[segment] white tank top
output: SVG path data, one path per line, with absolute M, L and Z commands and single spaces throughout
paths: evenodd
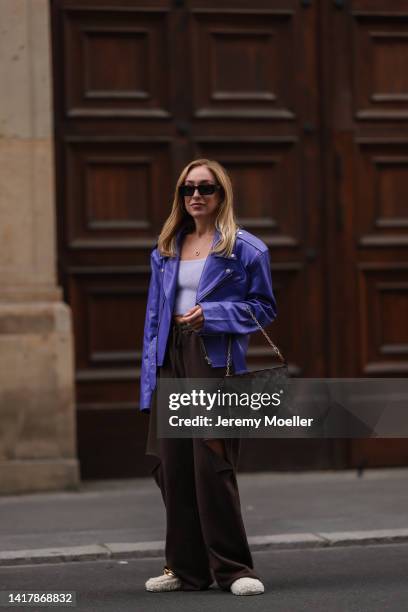
M 184 314 L 196 304 L 196 295 L 199 281 L 202 273 L 206 258 L 201 259 L 187 260 L 180 260 L 178 272 L 176 296 L 173 314 Z

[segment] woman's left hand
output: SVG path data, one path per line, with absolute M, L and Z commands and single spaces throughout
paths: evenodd
M 203 311 L 201 305 L 196 305 L 186 312 L 180 320 L 180 321 L 184 323 L 189 323 L 193 327 L 194 331 L 199 331 L 203 325 L 204 321 Z

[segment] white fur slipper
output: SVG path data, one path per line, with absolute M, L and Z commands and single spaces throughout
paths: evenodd
M 151 578 L 145 582 L 145 586 L 147 591 L 154 592 L 175 591 L 181 589 L 181 580 L 170 570 L 165 566 L 163 574 L 159 576 Z
M 254 595 L 264 593 L 264 586 L 260 580 L 254 578 L 248 577 L 243 577 L 238 579 L 233 582 L 230 588 L 231 592 L 235 595 Z

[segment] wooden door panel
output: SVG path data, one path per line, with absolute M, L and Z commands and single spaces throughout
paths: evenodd
M 334 36 L 331 51 L 335 58 L 332 83 L 333 93 L 332 121 L 335 164 L 330 232 L 332 245 L 331 262 L 340 254 L 343 263 L 331 285 L 332 295 L 343 292 L 343 309 L 332 318 L 332 335 L 335 358 L 332 375 L 385 377 L 406 375 L 408 368 L 408 264 L 407 150 L 408 84 L 406 66 L 408 55 L 408 0 L 396 0 L 391 4 L 384 0 L 354 0 L 325 14 Z M 353 440 L 349 442 L 349 465 L 379 466 L 405 464 L 407 442 L 402 439 L 387 440 Z M 350 359 L 341 361 L 348 352 Z
M 192 44 L 194 95 L 194 116 L 198 118 L 223 118 L 230 119 L 237 116 L 245 118 L 294 119 L 294 115 L 291 109 L 294 105 L 293 93 L 286 75 L 294 70 L 296 59 L 292 53 L 295 44 L 293 23 L 294 11 L 289 6 L 293 2 L 286 2 L 287 9 L 263 9 L 259 8 L 240 10 L 238 6 L 223 11 L 219 3 L 213 5 L 197 6 L 191 9 L 191 20 L 190 33 Z
M 116 370 L 116 374 L 120 379 L 122 367 L 141 366 L 141 354 L 135 341 L 143 335 L 143 319 L 133 316 L 147 299 L 146 285 L 149 278 L 150 266 L 140 267 L 110 268 L 102 266 L 90 267 L 70 268 L 70 300 L 81 315 L 73 319 L 76 325 L 74 331 L 77 343 L 76 360 L 77 373 L 80 377 L 87 372 L 90 380 L 93 371 L 96 380 L 100 380 L 101 369 L 111 368 Z M 112 369 L 110 379 L 114 380 L 114 373 Z
M 364 3 L 355 2 L 352 11 L 352 20 L 354 51 L 354 67 L 353 76 L 355 113 L 358 120 L 391 121 L 400 121 L 408 118 L 407 102 L 408 98 L 408 74 L 406 68 L 408 60 L 408 23 L 403 11 L 407 9 L 406 4 L 402 3 L 398 6 L 398 2 L 393 2 L 391 11 L 389 2 L 383 2 L 382 12 L 379 5 L 375 9 L 373 5 L 364 9 Z
M 125 138 L 113 135 L 102 139 L 94 137 L 68 137 L 65 143 L 64 153 L 66 161 L 65 173 L 66 179 L 66 229 L 69 248 L 79 250 L 87 248 L 97 250 L 107 248 L 122 249 L 126 246 L 137 247 L 137 241 L 144 238 L 153 239 L 157 228 L 158 220 L 164 216 L 163 201 L 168 202 L 172 194 L 172 187 L 169 169 L 172 148 L 166 138 L 152 143 L 141 138 Z
M 70 59 L 66 63 L 66 86 L 65 99 L 67 116 L 72 118 L 79 117 L 168 117 L 170 113 L 169 104 L 169 73 L 166 63 L 168 44 L 168 24 L 169 8 L 167 3 L 151 8 L 139 6 L 135 3 L 119 7 L 115 2 L 95 4 L 87 1 L 74 3 L 70 2 L 62 13 L 65 57 Z
M 355 140 L 358 150 L 358 166 L 356 173 L 356 197 L 358 201 L 364 201 L 364 206 L 357 207 L 356 214 L 356 221 L 359 243 L 362 247 L 384 247 L 390 249 L 408 247 L 408 139 L 391 137 L 386 138 L 382 137 L 360 137 Z
M 359 265 L 359 283 L 360 293 L 359 300 L 361 305 L 359 326 L 361 331 L 360 340 L 361 352 L 360 375 L 374 375 L 378 377 L 389 376 L 405 376 L 408 370 L 408 261 L 404 264 L 392 263 L 365 263 Z

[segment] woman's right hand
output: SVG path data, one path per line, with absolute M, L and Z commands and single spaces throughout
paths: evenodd
M 187 311 L 182 317 L 181 321 L 190 324 L 194 331 L 198 331 L 202 328 L 204 320 L 203 312 L 201 305 L 197 304 Z

